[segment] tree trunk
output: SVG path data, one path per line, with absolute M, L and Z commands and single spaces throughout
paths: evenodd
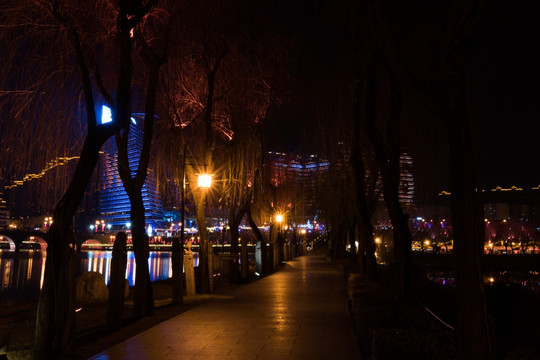
M 358 216 L 357 227 L 359 242 L 358 260 L 361 271 L 370 281 L 376 281 L 378 277 L 377 270 L 377 263 L 375 255 L 376 247 L 373 235 L 373 227 L 371 222 L 371 218 L 375 208 L 375 204 L 378 200 L 379 194 L 375 186 L 378 175 L 378 168 L 374 165 L 375 161 L 371 161 L 371 171 L 367 175 L 361 144 L 361 136 L 362 132 L 360 123 L 366 120 L 367 109 L 366 104 L 367 95 L 365 89 L 361 87 L 366 82 L 360 82 L 355 86 L 353 97 L 354 101 L 353 108 L 353 124 L 354 132 L 351 161 L 351 165 L 355 181 L 355 197 L 356 211 Z M 368 194 L 369 191 L 375 192 L 372 194 Z M 370 156 L 368 153 L 364 156 Z M 363 151 L 366 153 L 370 151 Z
M 267 245 L 261 232 L 254 220 L 252 216 L 251 208 L 247 207 L 246 214 L 248 222 L 257 239 L 257 242 L 261 244 L 261 256 L 262 262 L 261 267 L 263 274 L 269 273 L 269 266 L 267 250 Z
M 401 90 L 392 69 L 384 62 L 383 69 L 389 77 L 388 84 L 390 91 L 387 109 L 386 136 L 383 137 L 375 122 L 375 116 L 377 109 L 375 93 L 377 89 L 373 79 L 368 79 L 367 102 L 369 108 L 366 118 L 366 132 L 371 140 L 377 161 L 380 167 L 383 186 L 384 198 L 392 224 L 394 237 L 394 248 L 398 285 L 398 294 L 402 301 L 409 301 L 411 297 L 411 247 L 412 239 L 408 224 L 408 215 L 404 214 L 399 199 L 399 192 L 400 170 L 399 160 L 401 151 L 400 147 L 400 118 L 402 105 L 401 100 Z
M 377 281 L 378 277 L 377 262 L 375 255 L 376 247 L 373 236 L 373 228 L 371 222 L 366 220 L 359 215 L 358 229 L 359 233 L 359 240 L 361 252 L 357 255 L 362 259 L 363 263 L 361 267 L 363 274 L 367 276 L 370 281 Z
M 185 198 L 186 194 L 185 190 L 186 186 L 186 145 L 184 142 L 182 153 L 182 172 L 181 205 L 180 203 L 181 211 L 181 217 L 180 238 L 173 238 L 172 245 L 172 298 L 173 304 L 179 304 L 183 303 L 184 275 L 184 250 L 185 216 Z
M 229 219 L 228 219 L 230 231 L 231 243 L 231 253 L 238 253 L 239 243 L 238 241 L 239 237 L 238 227 L 245 213 L 244 208 L 240 209 L 236 215 L 235 210 L 234 202 L 231 200 L 229 207 Z
M 483 204 L 481 196 L 477 152 L 474 144 L 473 127 L 466 94 L 466 80 L 462 74 L 453 76 L 451 84 L 451 93 L 455 95 L 454 110 L 454 116 L 448 119 L 449 134 L 451 147 L 452 199 L 452 217 L 454 241 L 454 254 L 456 266 L 456 286 L 458 293 L 458 325 L 456 330 L 458 349 L 458 355 L 460 359 L 489 359 L 493 357 L 484 290 L 481 265 L 484 235 Z
M 152 287 L 149 274 L 148 263 L 149 250 L 148 239 L 145 229 L 145 212 L 142 194 L 142 189 L 147 176 L 153 132 L 156 96 L 159 73 L 161 63 L 147 51 L 144 53 L 154 60 L 150 62 L 150 73 L 148 80 L 145 103 L 145 112 L 143 132 L 143 141 L 135 175 L 133 178 L 129 162 L 128 151 L 131 120 L 131 63 L 130 52 L 126 49 L 122 58 L 125 62 L 124 66 L 127 74 L 121 75 L 119 83 L 123 84 L 121 95 L 117 100 L 118 109 L 116 116 L 125 126 L 122 133 L 116 134 L 116 143 L 118 151 L 118 172 L 130 201 L 131 208 L 130 215 L 132 226 L 132 238 L 136 264 L 135 288 L 133 314 L 135 319 L 153 315 L 154 304 Z
M 112 135 L 104 131 L 95 130 L 95 132 L 87 136 L 73 177 L 69 187 L 57 205 L 53 215 L 53 223 L 49 231 L 49 237 L 43 285 L 40 295 L 37 312 L 33 355 L 35 359 L 56 359 L 63 355 L 68 355 L 72 352 L 75 329 L 75 292 L 76 254 L 69 244 L 73 242 L 72 219 L 79 205 L 98 160 L 99 151 L 106 138 Z
M 183 304 L 184 277 L 183 270 L 184 264 L 183 257 L 184 253 L 183 246 L 183 242 L 178 238 L 174 238 L 172 242 L 172 300 L 173 304 Z
M 233 253 L 237 253 L 238 251 L 238 237 L 239 239 L 238 225 L 233 217 L 232 219 L 230 215 L 234 216 L 234 209 L 231 209 L 229 219 L 230 236 L 231 248 L 230 252 Z
M 125 279 L 127 260 L 127 249 L 126 251 L 127 236 L 125 232 L 118 232 L 113 247 L 110 276 L 109 289 L 107 320 L 107 326 L 110 331 L 120 328 L 122 324 L 124 299 L 125 293 Z
M 145 230 L 145 211 L 141 191 L 135 191 L 128 194 L 130 199 L 131 207 L 130 219 L 132 224 L 132 239 L 136 265 L 134 297 L 133 314 L 135 319 L 139 319 L 145 316 L 152 316 L 154 305 L 153 296 L 153 292 L 149 274 L 148 260 L 149 254 L 149 240 Z

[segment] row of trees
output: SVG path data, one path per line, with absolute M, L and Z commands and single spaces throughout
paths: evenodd
M 118 0 L 90 2 L 73 0 L 7 1 L 0 6 L 2 57 L 2 118 L 12 119 L 1 124 L 9 154 L 1 162 L 7 173 L 21 163 L 43 162 L 62 153 L 77 152 L 80 156 L 69 185 L 54 210 L 44 284 L 40 300 L 36 330 L 35 357 L 47 359 L 69 354 L 73 345 L 75 256 L 71 247 L 72 221 L 94 171 L 103 142 L 114 136 L 118 150 L 118 169 L 131 203 L 132 234 L 137 263 L 146 263 L 148 250 L 141 190 L 150 165 L 166 191 L 189 184 L 201 238 L 201 289 L 208 292 L 207 243 L 205 221 L 206 194 L 195 187 L 197 173 L 213 171 L 224 185 L 220 204 L 228 209 L 230 229 L 235 229 L 245 215 L 260 242 L 265 241 L 257 227 L 258 214 L 269 213 L 276 200 L 276 183 L 268 182 L 263 162 L 264 136 L 274 124 L 273 112 L 279 104 L 297 108 L 295 115 L 309 118 L 311 147 L 328 157 L 332 165 L 320 204 L 331 232 L 337 256 L 343 255 L 345 239 L 358 237 L 361 268 L 370 279 L 377 280 L 372 218 L 381 187 L 377 183 L 380 176 L 386 206 L 392 222 L 398 293 L 405 302 L 415 297 L 411 290 L 411 236 L 407 216 L 399 202 L 399 158 L 405 144 L 427 162 L 442 159 L 451 180 L 453 233 L 459 312 L 457 335 L 460 358 L 486 359 L 492 356 L 479 259 L 484 235 L 475 135 L 468 94 L 467 44 L 482 5 L 477 1 L 424 4 L 393 4 L 377 1 L 305 4 L 301 7 L 276 1 L 256 2 L 208 0 L 194 2 Z M 147 266 L 137 266 L 134 317 L 150 315 L 154 306 Z M 133 112 L 145 112 L 143 149 L 137 169 L 130 169 L 128 159 L 128 137 L 132 127 L 130 119 Z M 113 122 L 99 125 L 98 103 L 111 107 Z M 31 131 L 41 136 L 38 141 L 29 141 Z M 232 248 L 237 249 L 236 234 L 231 234 Z M 436 151 L 425 151 L 426 138 Z
M 206 193 L 194 186 L 198 172 L 214 172 L 223 185 L 221 203 L 228 209 L 230 228 L 235 230 L 245 215 L 260 242 L 264 241 L 257 225 L 257 216 L 264 193 L 262 132 L 270 107 L 278 101 L 280 83 L 285 79 L 281 73 L 287 65 L 287 47 L 276 28 L 271 2 L 254 5 L 240 1 L 206 1 L 192 2 L 160 1 L 101 1 L 97 2 L 44 0 L 40 1 L 6 1 L 1 4 L 2 44 L 6 51 L 2 59 L 7 66 L 2 74 L 3 116 L 3 141 L 12 152 L 1 163 L 6 175 L 17 168 L 16 162 L 39 163 L 64 152 L 79 152 L 79 158 L 70 182 L 54 209 L 43 285 L 37 315 L 34 357 L 40 359 L 58 358 L 72 352 L 75 332 L 75 254 L 70 245 L 73 241 L 73 218 L 83 198 L 99 158 L 100 150 L 105 141 L 114 137 L 118 153 L 118 170 L 131 204 L 131 230 L 136 263 L 146 265 L 148 257 L 148 238 L 146 234 L 142 190 L 150 165 L 166 187 L 181 187 L 187 183 L 195 206 L 200 237 L 201 291 L 209 291 L 205 213 Z M 137 266 L 133 316 L 139 318 L 153 314 L 153 296 L 147 266 Z M 144 113 L 143 143 L 136 169 L 129 166 L 129 135 L 133 128 L 131 113 Z M 100 124 L 98 110 L 105 103 L 112 111 L 112 122 Z M 177 264 L 182 245 L 176 239 L 173 277 L 177 278 L 183 267 Z M 46 134 L 32 142 L 27 140 L 36 129 L 51 129 L 57 136 Z M 174 291 L 176 301 L 181 302 L 181 282 Z M 238 248 L 238 234 L 231 234 L 234 249 Z M 221 169 L 214 164 L 226 164 Z
M 451 219 L 459 314 L 456 335 L 459 358 L 489 359 L 493 357 L 492 334 L 488 322 L 480 261 L 483 248 L 485 228 L 481 195 L 480 162 L 477 149 L 476 123 L 471 114 L 469 87 L 469 51 L 470 37 L 481 14 L 482 2 L 453 1 L 448 3 L 417 4 L 410 2 L 400 4 L 367 0 L 334 11 L 328 10 L 337 30 L 346 40 L 340 43 L 329 42 L 329 47 L 339 47 L 337 53 L 344 55 L 333 62 L 332 86 L 312 92 L 315 99 L 323 99 L 338 93 L 337 102 L 315 102 L 323 105 L 317 110 L 319 133 L 331 136 L 321 136 L 322 151 L 329 157 L 332 168 L 323 196 L 326 221 L 330 229 L 334 256 L 345 257 L 345 244 L 349 244 L 359 267 L 370 280 L 377 281 L 373 217 L 381 189 L 392 227 L 395 259 L 396 292 L 405 303 L 415 299 L 412 288 L 411 253 L 412 236 L 408 216 L 400 204 L 399 197 L 400 172 L 399 159 L 405 147 L 412 155 L 418 168 L 428 167 L 432 182 L 436 182 L 440 174 L 446 174 L 452 194 Z M 354 239 L 358 239 L 359 248 L 355 250 Z

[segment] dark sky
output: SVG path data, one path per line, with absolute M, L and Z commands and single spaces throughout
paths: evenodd
M 540 184 L 539 144 L 540 140 L 539 133 L 535 128 L 540 119 L 540 60 L 537 54 L 539 7 L 540 2 L 533 0 L 514 1 L 498 0 L 488 0 L 472 37 L 471 56 L 471 99 L 475 120 L 478 124 L 478 134 L 484 183 L 486 187 L 499 186 L 534 186 Z M 279 122 L 279 138 L 275 138 L 272 145 L 284 150 L 293 150 L 301 138 L 303 126 L 296 121 L 308 123 L 310 114 L 305 114 L 298 110 L 282 108 L 276 118 Z M 315 45 L 322 46 L 325 40 L 319 37 Z M 320 60 L 324 53 L 316 57 Z
M 539 131 L 537 127 L 540 119 L 539 104 L 540 60 L 537 49 L 538 37 L 539 2 L 534 0 L 520 1 L 497 1 L 487 1 L 484 16 L 481 20 L 474 38 L 471 88 L 472 88 L 474 113 L 481 127 L 479 134 L 481 141 L 484 166 L 484 182 L 490 186 L 527 186 L 540 184 L 539 141 Z

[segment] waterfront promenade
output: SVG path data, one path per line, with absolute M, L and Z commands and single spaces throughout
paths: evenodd
M 346 282 L 345 276 L 327 262 L 321 251 L 286 262 L 276 273 L 256 281 L 237 287 L 224 295 L 216 296 L 212 299 L 90 358 L 94 360 L 141 359 L 171 360 L 176 359 L 200 359 L 277 360 L 281 359 L 308 360 L 320 359 L 345 360 L 360 360 L 361 356 L 348 313 Z

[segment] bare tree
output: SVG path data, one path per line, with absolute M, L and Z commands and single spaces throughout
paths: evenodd
M 145 228 L 145 212 L 142 193 L 142 189 L 146 179 L 150 158 L 150 152 L 152 141 L 158 84 L 160 68 L 166 59 L 166 40 L 159 41 L 155 39 L 167 39 L 168 24 L 162 22 L 167 22 L 168 14 L 166 9 L 162 8 L 154 18 L 148 16 L 140 28 L 135 29 L 134 41 L 131 37 L 125 39 L 123 51 L 129 51 L 135 44 L 140 47 L 140 53 L 144 63 L 148 69 L 146 95 L 144 110 L 143 140 L 136 169 L 131 169 L 128 154 L 128 141 L 131 129 L 131 99 L 117 96 L 116 102 L 110 105 L 117 110 L 113 116 L 114 119 L 126 125 L 122 130 L 116 134 L 116 144 L 118 151 L 118 172 L 130 201 L 131 206 L 130 217 L 132 226 L 131 230 L 136 262 L 140 265 L 136 267 L 136 275 L 133 314 L 136 319 L 153 314 L 153 295 L 148 266 L 148 238 Z M 125 84 L 125 91 L 127 96 L 131 96 L 130 84 Z M 128 64 L 128 68 L 132 68 L 132 64 Z M 146 39 L 151 38 L 152 44 Z

